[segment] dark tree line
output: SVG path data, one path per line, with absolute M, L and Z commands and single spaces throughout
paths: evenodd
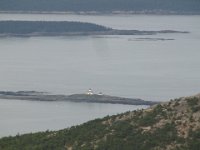
M 89 32 L 102 31 L 106 31 L 110 29 L 103 26 L 90 23 L 76 22 L 69 22 L 65 21 L 61 22 L 39 21 L 0 21 L 0 34 L 22 34 L 41 33 L 59 33 L 78 32 Z

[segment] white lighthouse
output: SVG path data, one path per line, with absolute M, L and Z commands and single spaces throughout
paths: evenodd
M 85 93 L 88 95 L 93 95 L 94 94 L 91 88 Z

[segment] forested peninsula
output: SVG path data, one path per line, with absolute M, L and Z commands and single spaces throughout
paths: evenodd
M 0 36 L 59 36 L 80 35 L 151 35 L 161 33 L 189 33 L 185 31 L 164 30 L 156 31 L 149 31 L 129 30 L 122 30 L 114 29 L 100 25 L 96 24 L 83 22 L 63 21 L 0 21 Z

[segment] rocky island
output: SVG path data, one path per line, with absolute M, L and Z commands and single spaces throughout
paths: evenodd
M 118 104 L 137 105 L 151 105 L 156 104 L 159 102 L 147 101 L 136 98 L 125 98 L 113 96 L 105 95 L 101 93 L 97 94 L 92 93 L 90 90 L 86 93 L 82 94 L 62 95 L 54 95 L 42 92 L 30 91 L 20 91 L 16 92 L 6 91 L 0 91 L 0 99 L 21 100 L 43 101 L 61 101 L 78 102 L 97 103 L 103 103 Z

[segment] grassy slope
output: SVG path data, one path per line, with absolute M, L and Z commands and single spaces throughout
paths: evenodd
M 83 124 L 79 126 L 71 127 L 72 128 L 53 132 L 48 131 L 44 132 L 13 137 L 8 137 L 0 139 L 0 150 L 32 150 L 30 149 L 39 150 L 45 149 L 60 150 L 64 149 L 87 150 L 93 149 L 106 150 L 119 150 L 123 149 L 130 150 L 179 150 L 200 150 L 200 99 L 199 95 L 194 97 L 182 98 L 174 100 L 164 104 L 160 104 L 144 110 L 133 111 L 109 117 L 109 116 L 102 119 L 97 119 Z

